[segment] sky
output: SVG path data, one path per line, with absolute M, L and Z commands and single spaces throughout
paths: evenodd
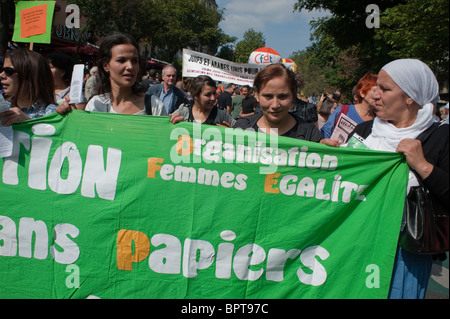
M 326 16 L 326 13 L 322 11 L 305 12 L 292 11 L 296 0 L 215 0 L 220 9 L 225 8 L 224 19 L 219 25 L 222 30 L 227 34 L 238 38 L 237 42 L 241 41 L 245 32 L 251 28 L 257 32 L 261 32 L 266 40 L 266 46 L 275 50 L 280 54 L 282 58 L 288 58 L 292 53 L 306 49 L 311 44 L 310 39 L 311 32 L 309 22 L 315 18 Z

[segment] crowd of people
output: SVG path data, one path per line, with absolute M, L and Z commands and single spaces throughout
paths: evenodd
M 412 59 L 396 60 L 386 65 L 376 74 L 368 72 L 356 83 L 353 93 L 353 103 L 348 105 L 339 104 L 340 93 L 323 94 L 317 106 L 298 97 L 298 84 L 294 73 L 281 64 L 272 64 L 261 70 L 255 77 L 253 87 L 231 84 L 220 86 L 211 78 L 203 75 L 177 83 L 177 69 L 169 65 L 163 68 L 160 79 L 155 79 L 154 74 L 147 74 L 142 83 L 138 79 L 140 72 L 138 44 L 130 35 L 116 33 L 105 38 L 101 43 L 97 65 L 92 68 L 85 84 L 85 100 L 78 104 L 72 104 L 69 97 L 72 62 L 56 54 L 45 58 L 40 54 L 26 49 L 17 49 L 6 52 L 0 72 L 3 95 L 10 105 L 10 109 L 0 113 L 1 124 L 6 126 L 58 112 L 63 115 L 74 109 L 96 112 L 159 116 L 170 116 L 170 121 L 174 124 L 184 121 L 256 131 L 320 143 L 333 147 L 339 147 L 341 142 L 331 139 L 339 114 L 344 113 L 358 124 L 354 131 L 364 138 L 369 149 L 403 153 L 412 172 L 407 186 L 418 185 L 418 179 L 426 186 L 437 203 L 449 209 L 448 104 L 440 109 L 442 119 L 435 119 L 435 112 L 439 96 L 438 84 L 432 70 L 422 62 Z M 398 246 L 389 298 L 424 298 L 431 270 L 432 256 L 409 253 Z M 415 138 L 438 122 L 442 123 L 423 144 Z

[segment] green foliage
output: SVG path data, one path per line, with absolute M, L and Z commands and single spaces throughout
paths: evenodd
M 410 0 L 406 3 L 395 7 L 386 9 L 381 18 L 381 22 L 382 28 L 376 31 L 375 39 L 384 41 L 391 47 L 389 54 L 394 58 L 418 58 L 426 63 L 435 70 L 441 72 L 445 72 L 448 78 L 449 27 L 449 2 L 446 0 L 431 0 L 426 2 L 417 0 Z
M 340 88 L 344 95 L 351 95 L 351 89 L 367 71 L 376 72 L 385 64 L 397 58 L 417 58 L 428 64 L 438 74 L 438 78 L 448 78 L 449 32 L 449 5 L 448 0 L 433 0 L 429 1 L 409 0 L 352 0 L 345 1 L 329 0 L 298 0 L 294 6 L 294 10 L 311 10 L 324 9 L 330 12 L 330 16 L 311 22 L 314 32 L 312 37 L 313 44 L 309 49 L 308 55 L 314 56 L 315 63 L 319 63 L 318 73 L 305 76 L 306 83 L 312 82 L 323 81 L 323 85 Z M 376 4 L 380 10 L 380 28 L 367 28 L 366 23 L 369 14 L 365 8 L 370 4 Z M 308 76 L 315 76 L 319 78 L 311 80 Z
M 97 36 L 101 37 L 114 31 L 118 31 L 130 34 L 138 40 L 143 37 L 148 38 L 153 47 L 158 47 L 157 58 L 163 60 L 172 61 L 176 53 L 182 49 L 189 47 L 195 50 L 208 47 L 211 54 L 215 54 L 219 46 L 231 40 L 218 26 L 219 22 L 223 19 L 223 11 L 207 7 L 202 1 L 194 0 L 101 0 L 72 0 L 71 3 L 77 4 L 88 19 L 87 28 Z
M 261 47 L 265 47 L 265 38 L 262 32 L 257 32 L 251 28 L 245 32 L 243 36 L 243 40 L 239 41 L 236 46 L 236 55 L 235 53 L 236 62 L 241 63 L 248 63 L 248 59 L 251 53 L 255 50 Z
M 234 61 L 234 51 L 233 46 L 232 44 L 229 44 L 222 46 L 219 51 L 216 55 L 217 57 L 230 61 Z

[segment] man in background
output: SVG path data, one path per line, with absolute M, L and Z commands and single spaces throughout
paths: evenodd
M 185 94 L 180 89 L 175 86 L 177 78 L 177 72 L 174 66 L 168 65 L 163 68 L 162 73 L 162 83 L 150 86 L 146 94 L 151 98 L 151 96 L 154 96 L 163 103 L 168 115 L 169 114 L 172 114 L 181 104 L 186 102 Z

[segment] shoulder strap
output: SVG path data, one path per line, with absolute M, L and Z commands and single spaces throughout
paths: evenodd
M 315 126 L 313 125 L 315 124 L 309 123 L 311 125 L 309 125 L 306 133 L 305 138 L 306 141 L 310 141 L 312 136 L 312 132 L 313 132 Z
M 420 141 L 421 141 L 422 144 L 430 137 L 435 130 L 439 127 L 440 123 L 436 122 L 437 123 L 434 123 L 427 129 L 420 134 L 419 135 L 416 139 Z M 422 179 L 418 173 L 414 170 L 411 170 L 415 175 L 419 183 L 423 188 Z
M 144 99 L 145 111 L 147 115 L 152 115 L 152 111 L 151 100 L 152 95 L 151 95 L 147 92 L 145 95 Z
M 341 109 L 341 113 L 345 113 L 343 114 L 347 115 L 349 109 L 349 105 L 342 105 Z
M 419 135 L 416 139 L 422 142 L 422 144 L 430 137 L 435 130 L 439 127 L 440 123 L 436 122 L 437 123 L 434 123 L 427 129 Z
M 346 116 L 347 114 L 349 109 L 349 105 L 341 105 L 341 107 L 340 111 L 337 116 L 335 120 L 334 126 L 336 126 L 337 123 L 339 119 L 341 113 L 345 114 Z

